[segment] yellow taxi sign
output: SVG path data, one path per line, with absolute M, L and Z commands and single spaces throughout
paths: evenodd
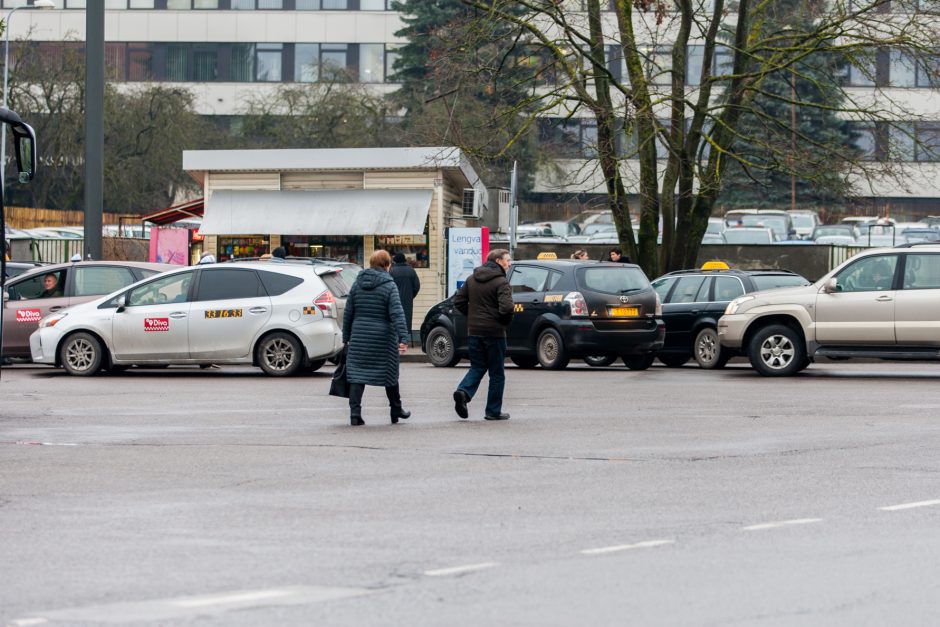
M 729 270 L 730 266 L 726 263 L 722 261 L 712 260 L 704 263 L 701 269 L 704 270 Z
M 556 252 L 542 252 L 537 255 L 537 260 L 555 260 L 558 258 Z

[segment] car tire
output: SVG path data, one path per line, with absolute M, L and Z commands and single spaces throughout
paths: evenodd
M 558 370 L 566 368 L 569 362 L 569 358 L 560 333 L 555 329 L 550 327 L 545 329 L 540 333 L 536 342 L 536 355 L 539 363 L 543 368 L 551 370 Z
M 103 361 L 103 348 L 100 341 L 93 335 L 84 332 L 80 332 L 69 336 L 61 343 L 59 355 L 62 365 L 68 374 L 78 376 L 90 376 L 95 374 L 101 369 Z
M 524 355 L 517 356 L 511 356 L 510 359 L 516 366 L 522 369 L 532 369 L 539 365 L 539 360 L 535 357 Z
M 769 325 L 756 332 L 749 343 L 748 354 L 751 364 L 758 373 L 765 376 L 791 376 L 802 370 L 807 360 L 803 339 L 797 331 L 785 325 Z
M 272 376 L 290 376 L 296 373 L 302 365 L 304 359 L 303 350 L 298 340 L 292 335 L 282 332 L 276 332 L 263 337 L 257 346 L 256 353 L 258 364 L 265 373 Z
M 428 360 L 434 367 L 453 367 L 461 360 L 456 351 L 456 345 L 454 337 L 446 327 L 441 326 L 437 326 L 429 332 L 425 344 L 427 351 Z
M 316 372 L 325 365 L 326 361 L 324 358 L 319 360 L 313 360 L 308 363 L 304 369 L 308 372 Z
M 677 368 L 682 366 L 691 359 L 691 355 L 681 354 L 660 354 L 656 356 L 665 366 L 672 368 Z
M 694 341 L 693 348 L 694 359 L 701 368 L 706 369 L 719 369 L 724 367 L 728 360 L 727 351 L 723 351 L 720 342 L 716 328 L 711 327 L 704 327 L 697 335 Z
M 584 358 L 583 361 L 588 365 L 592 367 L 606 367 L 611 365 L 617 360 L 616 356 L 602 356 L 589 356 Z
M 646 370 L 650 367 L 656 358 L 656 354 L 646 354 L 642 355 L 626 355 L 622 357 L 625 365 L 631 370 L 637 371 Z

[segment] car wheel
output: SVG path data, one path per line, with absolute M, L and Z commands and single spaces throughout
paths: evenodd
M 322 359 L 320 360 L 314 360 L 309 362 L 306 366 L 306 371 L 311 372 L 316 372 L 326 364 L 326 360 Z
M 102 366 L 103 358 L 103 349 L 100 341 L 91 334 L 80 332 L 68 337 L 62 344 L 60 350 L 60 360 L 64 368 L 69 374 L 79 376 L 89 376 L 98 372 Z
M 453 367 L 461 360 L 457 354 L 455 341 L 450 331 L 446 327 L 440 326 L 436 326 L 428 335 L 426 340 L 427 354 L 429 362 L 436 367 Z
M 717 330 L 711 327 L 706 327 L 701 330 L 696 337 L 693 348 L 695 360 L 702 369 L 719 369 L 724 367 L 727 363 L 728 357 L 722 355 L 722 350 L 717 332 Z
M 799 333 L 787 326 L 781 325 L 770 325 L 757 331 L 753 337 L 749 345 L 748 355 L 752 366 L 761 374 L 765 376 L 789 376 L 795 374 L 803 369 L 806 358 L 804 343 Z
M 561 336 L 558 331 L 553 328 L 545 328 L 538 337 L 536 344 L 536 353 L 539 364 L 546 369 L 555 370 L 564 369 L 569 364 L 569 359 Z
M 294 374 L 301 367 L 303 359 L 302 349 L 297 339 L 288 333 L 276 332 L 264 337 L 259 344 L 257 350 L 257 360 L 259 365 L 266 374 L 274 376 L 288 376 Z
M 691 355 L 677 354 L 658 354 L 657 357 L 662 363 L 668 367 L 675 368 L 681 367 L 691 359 Z
M 647 354 L 645 355 L 626 355 L 622 357 L 625 365 L 631 370 L 639 371 L 649 369 L 656 358 L 656 354 Z
M 615 362 L 617 358 L 616 356 L 588 356 L 582 360 L 591 367 L 604 367 L 609 366 Z
M 532 369 L 539 365 L 539 361 L 536 357 L 519 355 L 521 356 L 511 356 L 510 359 L 517 367 L 524 369 Z

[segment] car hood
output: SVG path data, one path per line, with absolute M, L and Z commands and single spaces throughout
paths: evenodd
M 795 286 L 778 288 L 749 293 L 734 300 L 731 304 L 737 304 L 736 313 L 742 313 L 752 308 L 770 305 L 780 305 L 791 304 L 805 307 L 814 303 L 820 288 L 819 283 L 806 286 Z

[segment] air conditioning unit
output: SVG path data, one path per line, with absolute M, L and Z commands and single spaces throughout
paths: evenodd
M 481 214 L 482 194 L 474 188 L 464 188 L 463 192 L 461 208 L 462 216 L 466 218 L 479 218 Z

